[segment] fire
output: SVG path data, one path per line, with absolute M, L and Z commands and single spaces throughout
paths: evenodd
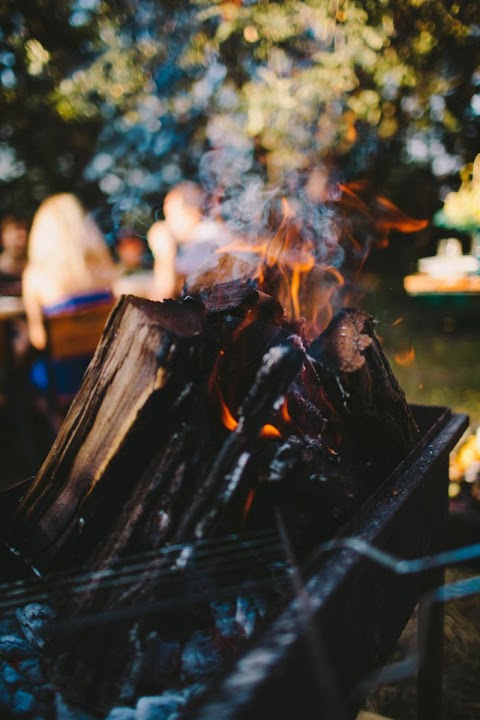
M 304 317 L 306 334 L 313 337 L 326 327 L 332 315 L 330 304 L 331 299 L 336 290 L 344 284 L 343 275 L 335 268 L 317 261 L 313 241 L 303 237 L 301 224 L 287 198 L 282 198 L 282 218 L 278 228 L 272 237 L 260 239 L 254 242 L 241 239 L 237 239 L 217 249 L 217 254 L 230 253 L 238 253 L 249 257 L 252 262 L 251 279 L 258 282 L 259 287 L 275 295 L 285 310 L 287 321 L 297 321 Z
M 301 322 L 302 332 L 307 339 L 312 339 L 326 328 L 334 312 L 347 301 L 352 302 L 352 282 L 360 272 L 373 244 L 383 248 L 390 231 L 413 232 L 423 229 L 428 221 L 410 218 L 384 196 L 368 197 L 366 183 L 360 182 L 338 185 L 329 194 L 325 191 L 321 199 L 313 197 L 306 213 L 301 201 L 293 202 L 284 197 L 281 202 L 280 221 L 273 231 L 263 228 L 260 237 L 237 238 L 216 250 L 217 254 L 232 254 L 240 257 L 250 280 L 255 281 L 262 290 L 276 297 L 284 309 L 287 322 Z M 331 220 L 325 224 L 325 238 L 307 215 L 323 208 Z M 297 206 L 303 208 L 304 214 L 297 212 Z M 342 271 L 338 268 L 343 256 Z M 346 287 L 345 273 L 350 281 Z
M 215 390 L 220 407 L 221 420 L 223 425 L 230 431 L 235 431 L 239 424 L 233 415 L 225 401 L 217 381 L 215 384 Z M 281 432 L 272 424 L 265 424 L 260 431 L 260 437 L 269 438 L 281 438 L 282 436 Z
M 247 519 L 252 506 L 255 494 L 255 492 L 254 488 L 250 488 L 249 492 L 248 492 L 243 511 L 242 521 L 245 523 Z
M 221 398 L 221 415 L 222 421 L 224 425 L 228 430 L 233 431 L 238 427 L 238 421 L 234 418 L 225 402 Z
M 397 364 L 403 367 L 410 367 L 413 363 L 415 359 L 415 351 L 412 346 L 411 348 L 394 354 L 394 359 Z
M 398 317 L 391 325 L 391 327 L 395 327 L 402 323 L 404 318 L 402 317 Z
M 354 210 L 357 215 L 365 218 L 375 230 L 377 234 L 376 245 L 381 248 L 387 246 L 389 231 L 395 230 L 405 233 L 417 232 L 425 228 L 428 224 L 428 220 L 417 220 L 407 215 L 386 198 L 379 195 L 375 196 L 369 204 L 361 198 L 361 194 L 366 194 L 367 184 L 361 180 L 347 184 L 340 184 L 341 196 L 337 202 L 343 208 Z
M 285 423 L 290 424 L 293 422 L 289 413 L 288 408 L 287 400 L 285 397 L 285 399 L 280 410 L 280 413 L 281 417 Z
M 262 429 L 260 433 L 261 438 L 262 437 L 277 437 L 281 438 L 282 436 L 280 432 L 276 427 L 271 424 L 265 424 Z

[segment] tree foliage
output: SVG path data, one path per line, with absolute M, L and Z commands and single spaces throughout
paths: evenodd
M 111 207 L 114 224 L 149 215 L 165 191 L 182 177 L 199 175 L 208 188 L 245 184 L 245 177 L 266 179 L 270 185 L 282 184 L 324 163 L 350 179 L 377 169 L 379 158 L 429 167 L 441 181 L 454 177 L 460 167 L 478 152 L 480 105 L 480 8 L 477 2 L 447 3 L 442 0 L 288 0 L 284 2 L 240 0 L 199 0 L 157 3 L 152 0 L 71 0 L 62 4 L 47 0 L 6 1 L 2 6 L 2 81 L 3 152 L 11 153 L 10 176 L 3 180 L 13 199 L 12 188 L 28 187 L 33 200 L 61 185 L 99 192 Z

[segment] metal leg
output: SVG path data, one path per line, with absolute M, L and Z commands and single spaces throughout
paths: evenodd
M 443 601 L 432 601 L 432 597 L 427 597 L 419 604 L 418 629 L 419 663 L 417 683 L 417 720 L 437 720 L 441 719 L 442 701 L 443 644 L 444 636 L 444 622 L 445 606 Z M 443 569 L 437 576 L 439 588 L 444 584 L 445 574 Z

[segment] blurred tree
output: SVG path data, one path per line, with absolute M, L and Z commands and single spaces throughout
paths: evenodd
M 66 124 L 54 102 L 54 93 L 64 77 L 86 62 L 90 62 L 97 33 L 97 19 L 94 12 L 95 1 L 67 0 L 61 3 L 50 0 L 1 0 L 0 5 L 0 193 L 0 212 L 21 212 L 30 213 L 46 194 L 59 190 L 76 189 L 82 181 L 83 168 L 94 150 L 101 119 L 84 113 L 71 118 L 71 124 Z
M 242 188 L 245 202 L 229 204 L 230 196 L 224 191 L 224 212 L 244 211 L 265 177 L 271 185 L 295 182 L 321 163 L 333 168 L 346 179 L 368 174 L 380 184 L 400 184 L 414 163 L 446 192 L 462 165 L 480 150 L 480 4 L 475 0 L 455 4 L 440 0 L 287 0 L 283 2 L 242 0 L 199 0 L 157 3 L 153 0 L 71 0 L 62 5 L 46 0 L 6 1 L 3 16 L 10 24 L 2 37 L 4 70 L 0 72 L 9 120 L 3 136 L 11 174 L 5 187 L 31 187 L 36 200 L 42 187 L 79 184 L 81 170 L 99 134 L 96 149 L 84 171 L 84 188 L 97 189 L 109 201 L 112 224 L 148 225 L 163 193 L 184 176 L 199 176 L 207 188 Z M 15 129 L 24 107 L 23 131 Z M 432 191 L 427 202 L 439 204 Z

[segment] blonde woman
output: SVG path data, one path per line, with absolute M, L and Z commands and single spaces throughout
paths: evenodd
M 73 194 L 63 193 L 50 196 L 39 207 L 34 217 L 29 237 L 28 260 L 23 276 L 22 291 L 27 318 L 29 339 L 32 345 L 39 350 L 46 349 L 47 339 L 44 318 L 54 315 L 113 301 L 112 289 L 117 272 L 104 239 L 98 227 L 86 213 L 78 199 Z M 65 392 L 75 392 L 88 362 L 82 358 L 82 371 L 78 370 L 65 379 Z M 46 382 L 46 377 L 35 376 L 35 366 L 32 381 L 41 388 Z

